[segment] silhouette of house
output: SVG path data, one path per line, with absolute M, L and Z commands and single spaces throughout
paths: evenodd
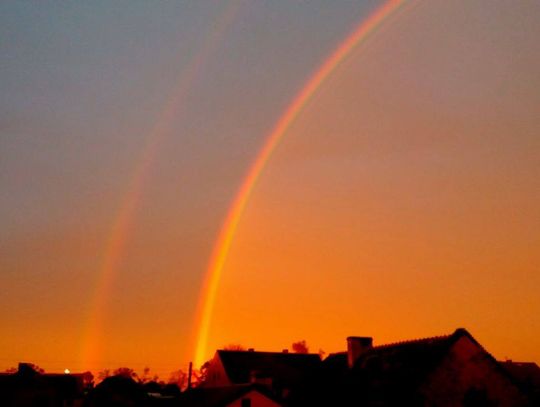
M 291 390 L 299 387 L 313 376 L 321 366 L 321 360 L 319 354 L 303 354 L 283 352 L 257 352 L 252 350 L 242 351 L 218 350 L 209 364 L 205 380 L 202 387 L 220 387 L 253 383 L 265 386 L 269 390 L 271 395 L 280 400 L 288 396 Z
M 24 407 L 28 406 L 59 407 L 64 407 L 81 405 L 83 397 L 85 374 L 60 374 L 40 373 L 34 370 L 31 364 L 24 363 L 20 363 L 17 372 L 0 374 L 0 405 L 8 407 L 11 406 Z
M 536 363 L 530 362 L 516 362 L 509 360 L 503 362 L 499 362 L 504 369 L 514 378 L 521 388 L 528 396 L 532 402 L 532 405 L 536 406 L 540 405 L 540 368 Z
M 221 387 L 201 387 L 190 389 L 183 393 L 180 398 L 179 405 L 186 407 L 280 407 L 283 405 L 274 397 L 266 386 L 258 384 L 242 384 L 238 385 L 232 385 Z
M 331 355 L 324 362 L 321 374 L 308 390 L 292 397 L 296 404 L 323 405 L 355 404 L 366 406 L 392 406 L 396 405 L 419 406 L 529 406 L 527 398 L 511 375 L 464 329 L 458 329 L 451 335 L 421 339 L 380 346 L 373 346 L 371 337 L 347 337 L 348 351 Z

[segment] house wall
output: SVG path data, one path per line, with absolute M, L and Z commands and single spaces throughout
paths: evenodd
M 523 395 L 507 376 L 499 368 L 494 360 L 480 347 L 464 335 L 456 341 L 443 361 L 422 387 L 420 392 L 424 397 L 427 406 L 445 406 L 492 405 L 513 407 L 528 405 Z
M 281 407 L 281 404 L 276 402 L 255 390 L 253 390 L 239 398 L 233 402 L 227 405 L 227 407 L 242 407 L 242 399 L 251 399 L 251 407 Z

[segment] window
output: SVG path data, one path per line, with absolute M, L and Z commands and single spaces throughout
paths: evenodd
M 251 399 L 249 398 L 243 398 L 241 401 L 241 407 L 251 407 Z

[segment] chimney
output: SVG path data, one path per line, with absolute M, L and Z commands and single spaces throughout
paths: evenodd
M 373 347 L 373 337 L 347 337 L 347 359 L 349 368 L 352 368 L 355 363 L 361 355 Z

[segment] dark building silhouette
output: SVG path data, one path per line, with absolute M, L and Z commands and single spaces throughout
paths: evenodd
M 283 352 L 260 352 L 252 350 L 218 350 L 207 366 L 203 381 L 195 388 L 191 388 L 182 393 L 177 386 L 153 382 L 142 384 L 129 377 L 119 375 L 107 378 L 92 390 L 88 386 L 87 374 L 46 374 L 35 370 L 31 364 L 20 363 L 18 372 L 0 374 L 0 406 L 89 407 L 125 406 L 136 407 L 175 406 L 230 407 L 359 406 L 373 407 L 394 406 L 480 407 L 495 406 L 503 407 L 540 406 L 540 367 L 534 363 L 506 361 L 498 363 L 464 328 L 447 335 L 376 346 L 371 337 L 347 337 L 347 350 L 329 355 L 323 362 L 318 354 L 303 354 Z
M 103 407 L 107 406 L 124 407 L 140 407 L 148 405 L 148 396 L 142 385 L 134 381 L 132 378 L 120 375 L 115 375 L 105 379 L 94 388 L 88 395 L 85 401 L 85 407 Z
M 282 402 L 276 398 L 266 386 L 254 383 L 252 384 L 246 384 L 232 385 L 220 387 L 202 387 L 191 389 L 182 394 L 179 401 L 179 406 L 190 407 L 279 407 L 283 406 Z
M 60 374 L 40 373 L 34 370 L 31 364 L 24 363 L 20 363 L 17 373 L 4 373 L 0 374 L 0 406 L 11 407 L 32 407 L 36 406 L 51 407 L 67 407 L 81 405 L 84 394 L 85 386 L 85 374 Z
M 392 406 L 399 405 L 418 406 L 528 406 L 531 402 L 515 379 L 464 329 L 457 329 L 453 334 L 437 337 L 414 340 L 374 347 L 370 337 L 348 337 L 348 351 L 330 355 L 323 363 L 322 373 L 316 381 L 302 393 L 295 394 L 293 398 L 298 405 L 333 405 Z
M 517 362 L 509 360 L 499 362 L 504 369 L 510 374 L 519 385 L 522 390 L 527 394 L 534 406 L 540 406 L 540 368 L 536 363 L 530 362 Z
M 319 354 L 302 354 L 283 352 L 260 352 L 252 350 L 244 351 L 238 351 L 218 350 L 209 364 L 206 380 L 201 386 L 206 388 L 250 384 L 257 384 L 265 386 L 273 397 L 280 401 L 287 398 L 291 391 L 311 381 L 321 367 L 321 360 Z

